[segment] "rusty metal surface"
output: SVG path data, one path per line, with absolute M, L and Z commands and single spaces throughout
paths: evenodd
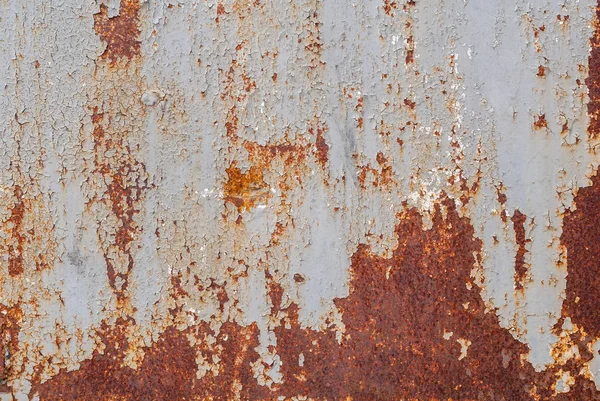
M 600 5 L 591 0 L 486 2 L 454 1 L 227 0 L 223 1 L 130 0 L 62 1 L 4 0 L 0 2 L 0 270 L 0 400 L 600 400 L 600 155 Z

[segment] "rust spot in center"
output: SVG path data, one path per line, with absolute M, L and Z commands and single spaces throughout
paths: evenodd
M 245 209 L 249 210 L 253 208 L 258 204 L 266 202 L 272 195 L 268 186 L 263 179 L 263 170 L 256 166 L 252 166 L 247 172 L 244 172 L 238 167 L 236 162 L 233 162 L 231 166 L 225 170 L 229 178 L 224 186 L 224 193 L 225 203 L 229 202 L 235 205 L 240 212 Z
M 534 119 L 534 123 L 533 125 L 535 130 L 538 130 L 544 128 L 548 128 L 547 122 L 545 114 L 540 114 L 542 115 L 537 115 Z
M 129 60 L 140 54 L 140 43 L 139 39 L 140 31 L 138 27 L 140 3 L 140 0 L 121 0 L 119 14 L 120 15 L 109 18 L 108 13 L 108 7 L 102 3 L 100 6 L 100 12 L 94 15 L 94 29 L 102 41 L 106 43 L 106 48 L 101 57 L 109 60 L 111 64 L 115 64 L 117 60 L 124 58 Z

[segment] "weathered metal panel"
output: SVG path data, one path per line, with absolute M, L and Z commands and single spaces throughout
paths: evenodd
M 0 391 L 6 400 L 600 400 L 600 157 L 595 153 L 600 141 L 600 6 L 591 0 L 484 2 L 479 1 L 203 0 L 71 0 L 63 1 L 3 0 L 0 4 L 0 254 Z

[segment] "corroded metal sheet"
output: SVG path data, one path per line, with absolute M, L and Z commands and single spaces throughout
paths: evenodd
M 479 1 L 203 0 L 71 0 L 61 1 L 5 0 L 0 3 L 0 122 L 0 400 L 594 400 L 600 397 L 600 159 L 600 6 L 591 0 L 484 2 Z

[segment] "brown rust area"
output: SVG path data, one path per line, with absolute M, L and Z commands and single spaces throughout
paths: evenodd
M 348 298 L 334 301 L 342 312 L 346 330 L 340 346 L 332 332 L 322 333 L 301 329 L 297 321 L 297 306 L 288 307 L 285 324 L 275 329 L 284 380 L 281 391 L 286 398 L 299 393 L 318 400 L 401 400 L 405 399 L 428 400 L 530 400 L 536 374 L 530 365 L 520 357 L 528 351 L 526 346 L 515 340 L 508 331 L 500 328 L 495 313 L 487 312 L 478 288 L 471 278 L 471 271 L 476 261 L 474 254 L 481 250 L 481 242 L 473 237 L 474 231 L 467 218 L 458 216 L 453 201 L 446 199 L 436 209 L 431 230 L 423 230 L 421 217 L 416 210 L 410 210 L 403 215 L 396 229 L 398 245 L 390 259 L 374 256 L 366 245 L 361 245 L 352 259 L 352 290 Z M 302 367 L 297 361 L 303 359 Z
M 231 203 L 237 207 L 238 211 L 253 209 L 259 203 L 264 203 L 272 196 L 269 188 L 263 178 L 263 170 L 257 166 L 252 166 L 245 172 L 240 169 L 235 161 L 226 170 L 228 178 L 224 185 L 224 193 L 225 203 Z
M 135 401 L 158 400 L 231 400 L 235 399 L 252 400 L 267 399 L 266 388 L 259 386 L 253 376 L 250 363 L 259 359 L 254 349 L 258 344 L 258 330 L 256 325 L 241 327 L 232 323 L 224 323 L 216 333 L 205 323 L 181 331 L 169 326 L 153 346 L 143 349 L 143 360 L 136 370 L 123 364 L 129 346 L 125 332 L 131 321 L 120 320 L 115 327 L 104 324 L 99 333 L 104 345 L 104 351 L 96 350 L 91 359 L 83 362 L 78 370 L 70 372 L 63 371 L 48 381 L 34 384 L 32 394 L 39 394 L 39 400 L 74 400 L 107 401 L 112 400 Z M 218 367 L 198 378 L 196 356 L 201 355 L 206 360 L 212 361 L 219 360 Z
M 517 208 L 512 215 L 511 222 L 512 220 L 516 241 L 518 247 L 515 259 L 515 274 L 514 272 L 515 288 L 518 290 L 522 290 L 526 281 L 529 268 L 525 261 L 525 256 L 527 252 L 526 246 L 530 241 L 530 239 L 526 238 L 525 229 L 525 223 L 528 217 L 522 213 Z
M 563 305 L 564 315 L 570 317 L 574 323 L 581 326 L 590 334 L 595 337 L 600 336 L 600 278 L 600 177 L 596 174 L 592 179 L 592 185 L 579 189 L 574 201 L 576 207 L 566 211 L 564 216 L 561 242 L 567 249 L 568 272 L 566 290 L 566 298 Z
M 138 27 L 140 5 L 140 0 L 121 0 L 120 4 L 119 15 L 109 18 L 108 13 L 108 7 L 102 3 L 100 6 L 100 11 L 94 15 L 94 28 L 96 33 L 102 41 L 106 43 L 106 48 L 101 57 L 104 59 L 108 59 L 111 64 L 115 64 L 120 59 L 125 59 L 130 60 L 140 54 L 140 43 L 139 39 L 140 31 Z
M 591 51 L 588 60 L 588 76 L 585 80 L 585 84 L 588 89 L 589 100 L 587 104 L 587 111 L 589 116 L 588 135 L 592 138 L 596 138 L 600 133 L 600 22 L 600 1 L 596 9 L 596 13 L 594 23 L 594 33 L 590 40 Z
M 23 191 L 20 185 L 14 185 L 14 195 L 15 201 L 13 206 L 10 211 L 10 216 L 4 224 L 10 226 L 9 231 L 13 242 L 9 244 L 7 248 L 8 260 L 8 272 L 11 277 L 15 277 L 21 275 L 24 271 L 23 256 L 24 246 L 27 241 L 27 237 L 23 231 L 23 223 L 25 212 L 25 204 Z

